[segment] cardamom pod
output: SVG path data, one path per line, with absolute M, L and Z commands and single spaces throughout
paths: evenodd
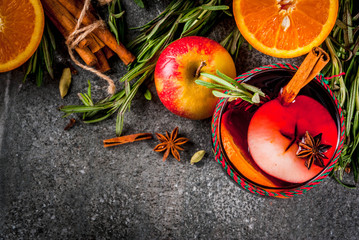
M 71 84 L 71 72 L 70 68 L 64 68 L 63 71 L 61 78 L 60 77 L 59 87 L 61 98 L 63 98 L 67 95 L 69 88 Z
M 201 161 L 204 156 L 206 152 L 203 150 L 199 150 L 201 151 L 196 152 L 192 157 L 190 162 L 192 166 L 195 163 L 199 162 L 200 161 Z

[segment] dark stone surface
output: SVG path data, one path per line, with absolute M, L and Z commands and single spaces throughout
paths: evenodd
M 62 113 L 57 110 L 59 106 L 80 103 L 76 93 L 87 91 L 87 79 L 92 81 L 95 99 L 103 96 L 106 88 L 105 83 L 92 75 L 82 71 L 74 78 L 70 94 L 63 100 L 59 97 L 58 80 L 50 80 L 46 75 L 44 87 L 37 87 L 30 81 L 22 84 L 23 72 L 22 68 L 8 73 L 0 74 L 0 239 L 218 239 L 357 239 L 359 226 L 359 191 L 346 189 L 330 178 L 305 194 L 289 199 L 263 198 L 245 191 L 230 179 L 215 160 L 211 149 L 210 120 L 196 121 L 179 118 L 164 108 L 151 86 L 154 99 L 148 102 L 140 93 L 135 97 L 132 106 L 125 119 L 125 134 L 170 131 L 178 125 L 181 135 L 190 138 L 180 162 L 171 157 L 166 162 L 162 162 L 162 154 L 153 152 L 152 148 L 158 143 L 154 139 L 108 149 L 103 148 L 101 140 L 115 136 L 115 118 L 94 125 L 78 124 L 68 132 L 63 130 L 69 120 L 62 118 Z M 273 59 L 243 46 L 237 66 L 238 73 L 262 65 L 276 62 L 300 64 L 300 59 Z M 169 1 L 151 1 L 147 10 L 138 9 L 132 1 L 126 1 L 127 19 L 129 27 L 141 25 L 159 13 Z M 226 34 L 233 21 L 225 21 L 209 36 L 218 41 Z M 113 69 L 110 76 L 118 79 L 127 69 L 119 61 L 111 62 Z M 206 157 L 197 165 L 190 165 L 189 160 L 193 153 L 202 149 L 207 151 Z M 58 67 L 57 76 L 62 72 Z

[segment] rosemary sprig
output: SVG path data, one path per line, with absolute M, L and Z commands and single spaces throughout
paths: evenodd
M 217 70 L 215 75 L 207 73 L 201 73 L 200 76 L 208 78 L 212 80 L 217 83 L 208 82 L 198 79 L 194 82 L 199 85 L 204 86 L 211 89 L 216 89 L 212 91 L 213 95 L 217 97 L 232 98 L 240 98 L 252 104 L 256 104 L 260 103 L 260 97 L 265 97 L 265 93 L 260 89 L 256 87 L 242 82 L 238 82 L 226 75 Z M 222 90 L 226 90 L 225 94 Z
M 245 40 L 243 36 L 241 34 L 237 27 L 234 27 L 234 28 L 220 43 L 223 47 L 227 49 L 227 50 L 235 60 L 238 58 L 239 52 L 241 46 Z
M 124 83 L 124 89 L 112 96 L 104 99 L 94 104 L 91 96 L 84 94 L 81 98 L 83 105 L 64 106 L 60 109 L 66 113 L 65 116 L 72 113 L 83 113 L 84 122 L 89 123 L 102 121 L 117 112 L 116 129 L 116 134 L 120 135 L 123 128 L 124 113 L 129 109 L 132 100 L 139 88 L 146 80 L 149 81 L 153 79 L 153 73 L 158 58 L 161 51 L 173 41 L 183 36 L 198 35 L 205 35 L 216 22 L 218 18 L 221 14 L 230 8 L 225 5 L 221 5 L 221 0 L 212 0 L 196 1 L 187 0 L 183 1 L 172 1 L 166 9 L 158 16 L 143 26 L 138 28 L 139 34 L 128 46 L 133 53 L 137 56 L 137 61 L 129 66 L 129 70 L 119 81 Z M 146 98 L 151 99 L 150 94 L 146 91 Z M 131 85 L 133 80 L 137 81 Z
M 332 174 L 336 180 L 345 186 L 353 188 L 358 181 L 359 173 L 359 83 L 359 58 L 358 54 L 359 44 L 359 37 L 357 33 L 359 29 L 357 17 L 359 13 L 354 11 L 354 0 L 341 0 L 339 6 L 339 12 L 336 24 L 331 33 L 324 43 L 331 56 L 331 62 L 323 72 L 327 76 L 333 76 L 345 72 L 345 77 L 341 76 L 334 77 L 329 83 L 332 89 L 335 93 L 343 110 L 346 122 L 346 129 L 344 147 Z M 350 169 L 353 174 L 355 184 L 348 184 L 343 182 L 344 173 Z
M 115 36 L 118 43 L 120 42 L 124 42 L 125 28 L 125 26 L 123 16 L 125 12 L 125 11 L 122 10 L 122 8 L 120 0 L 113 0 L 108 6 L 108 14 L 109 12 L 108 20 L 107 22 L 110 30 Z
M 29 75 L 35 75 L 36 82 L 37 86 L 41 86 L 43 81 L 44 68 L 46 70 L 52 79 L 54 79 L 53 69 L 52 67 L 54 54 L 54 50 L 56 50 L 55 38 L 47 21 L 45 21 L 45 27 L 41 42 L 38 48 L 31 58 L 29 59 L 27 67 L 23 81 L 26 81 Z

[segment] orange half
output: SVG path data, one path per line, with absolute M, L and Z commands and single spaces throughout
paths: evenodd
M 0 3 L 0 72 L 4 72 L 12 70 L 18 67 L 27 61 L 35 52 L 41 40 L 44 27 L 44 14 L 40 0 L 1 0 Z
M 300 56 L 309 52 L 312 48 L 320 45 L 327 37 L 334 26 L 337 17 L 338 7 L 338 0 L 233 0 L 233 10 L 236 23 L 243 37 L 256 49 L 268 55 L 281 58 L 290 58 Z

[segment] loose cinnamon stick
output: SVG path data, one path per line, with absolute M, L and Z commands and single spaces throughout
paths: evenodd
M 140 133 L 138 134 L 129 135 L 125 136 L 117 137 L 111 139 L 103 140 L 104 148 L 123 144 L 133 142 L 142 140 L 151 139 L 153 138 L 153 135 L 150 133 Z
M 93 32 L 100 40 L 119 56 L 120 59 L 127 65 L 131 63 L 135 60 L 135 56 L 128 50 L 125 47 L 122 43 L 117 43 L 116 39 L 108 29 L 98 28 L 93 31 Z M 72 0 L 58 0 L 74 17 L 78 19 L 81 13 L 82 9 L 83 8 L 79 6 L 79 4 Z M 83 19 L 82 24 L 87 25 L 89 25 L 98 20 L 90 11 Z
M 109 71 L 111 69 L 109 64 L 107 60 L 105 55 L 102 50 L 100 50 L 96 52 L 95 55 L 97 57 L 98 63 L 96 65 L 96 69 L 103 73 L 104 72 Z
M 295 98 L 301 89 L 311 81 L 324 67 L 328 63 L 330 59 L 329 55 L 325 51 L 318 47 L 314 47 L 308 54 L 293 77 L 287 85 L 283 89 L 281 95 L 281 99 L 283 104 L 288 104 L 294 101 Z
M 55 0 L 41 0 L 42 4 L 45 10 L 46 14 L 53 23 L 59 30 L 64 37 L 66 38 L 71 34 L 74 29 L 76 25 L 76 21 L 74 17 L 68 12 L 66 8 L 65 8 Z M 88 39 L 85 38 L 77 45 L 81 48 L 85 47 L 89 45 Z

